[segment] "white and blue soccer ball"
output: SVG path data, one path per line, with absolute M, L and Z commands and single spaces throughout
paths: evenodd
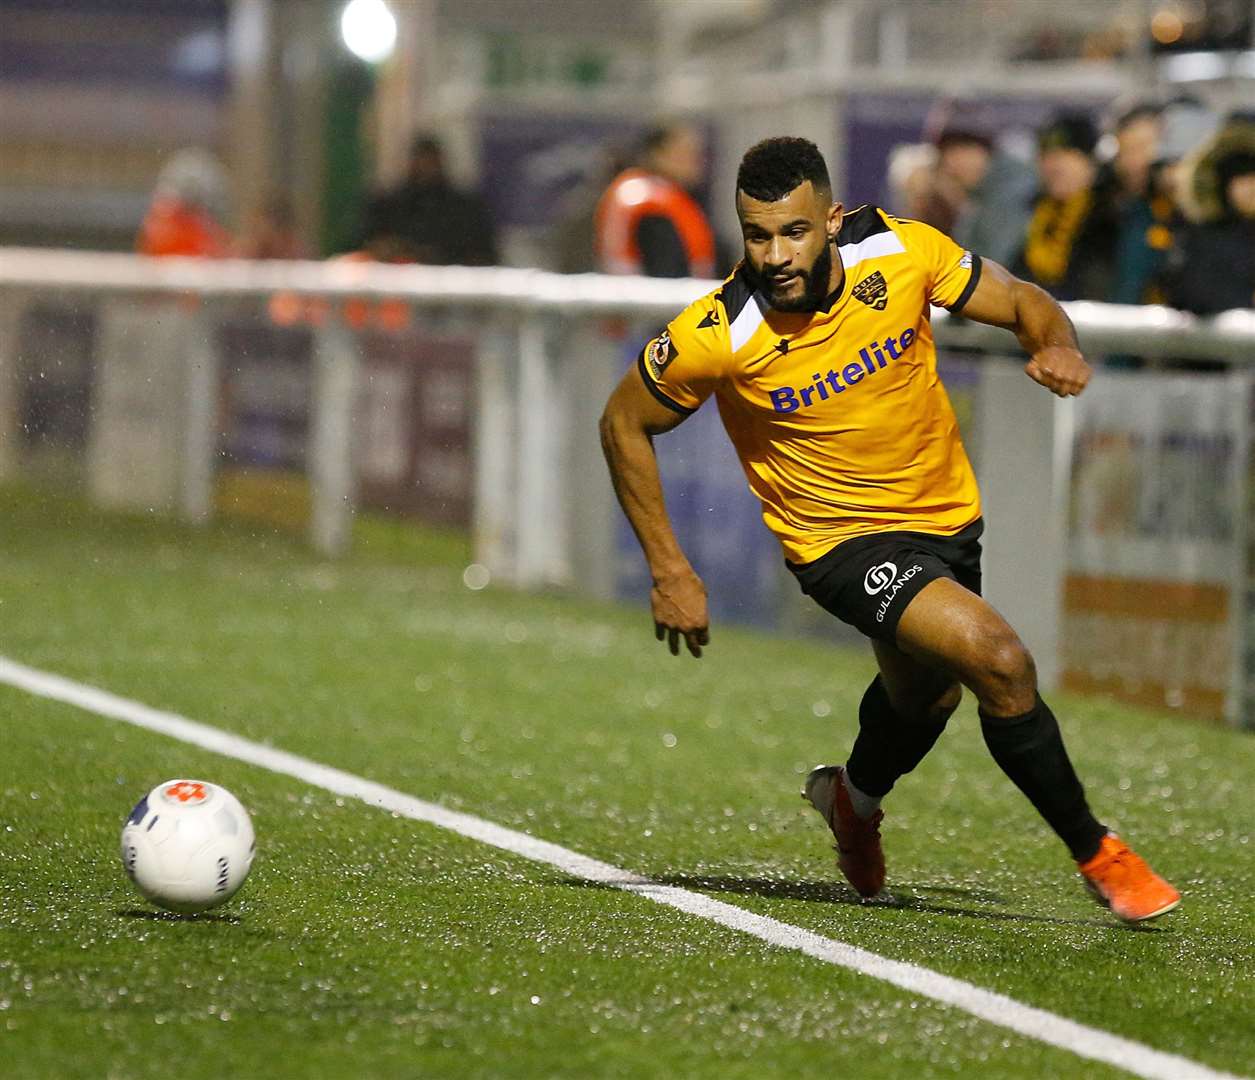
M 254 830 L 248 812 L 228 790 L 206 781 L 174 778 L 153 788 L 133 809 L 121 832 L 121 857 L 127 874 L 142 894 L 153 903 L 174 912 L 197 913 L 222 904 L 239 890 L 249 873 L 255 852 Z

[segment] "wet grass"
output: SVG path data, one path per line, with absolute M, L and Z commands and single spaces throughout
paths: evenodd
M 862 905 L 836 878 L 823 826 L 795 794 L 809 765 L 843 757 L 871 660 L 864 654 L 717 627 L 706 659 L 670 658 L 639 610 L 464 587 L 461 540 L 367 525 L 353 559 L 328 564 L 281 535 L 238 527 L 191 531 L 151 518 L 98 517 L 74 501 L 0 491 L 0 653 L 332 764 L 663 880 L 982 985 L 1101 1028 L 1238 1073 L 1255 1069 L 1253 736 L 1102 703 L 1052 699 L 1097 810 L 1185 891 L 1185 905 L 1148 932 L 1124 929 L 1087 899 L 1059 846 L 992 764 L 966 707 L 932 756 L 885 804 L 892 902 Z M 165 1073 L 294 1076 L 761 1076 L 830 1068 L 838 1045 L 843 1069 L 861 1077 L 1117 1075 L 925 1000 L 407 820 L 79 711 L 0 687 L 4 740 L 0 795 L 0 1024 L 6 1076 L 131 1076 Z M 160 917 L 131 892 L 116 861 L 117 832 L 133 801 L 158 780 L 197 773 L 231 787 L 255 815 L 260 855 L 252 879 L 217 919 Z

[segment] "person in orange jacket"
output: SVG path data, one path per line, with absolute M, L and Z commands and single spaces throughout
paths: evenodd
M 706 168 L 701 134 L 685 124 L 656 127 L 644 139 L 639 163 L 620 172 L 611 182 L 598 203 L 595 218 L 595 247 L 598 270 L 605 273 L 668 277 L 713 277 L 717 268 L 715 238 L 705 212 L 689 191 L 701 182 Z
M 154 256 L 182 256 L 223 257 L 231 253 L 230 235 L 221 223 L 225 201 L 225 182 L 221 168 L 213 156 L 202 150 L 188 149 L 177 152 L 161 170 L 150 206 L 141 225 L 135 246 L 139 253 Z

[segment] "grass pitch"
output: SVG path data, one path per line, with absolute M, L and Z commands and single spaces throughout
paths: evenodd
M 1184 906 L 1150 929 L 1124 929 L 1087 898 L 1063 851 L 988 758 L 967 705 L 933 754 L 886 802 L 885 839 L 894 906 L 862 906 L 837 877 L 823 824 L 796 796 L 808 766 L 845 756 L 871 656 L 718 627 L 704 660 L 669 657 L 642 611 L 463 587 L 460 540 L 366 531 L 352 560 L 327 564 L 282 537 L 91 514 L 72 502 L 0 492 L 0 654 L 307 756 L 610 862 L 893 957 L 913 962 L 1222 1070 L 1255 1072 L 1254 737 L 1103 703 L 1051 698 L 1095 807 L 1186 893 Z M 0 686 L 0 1052 L 5 1077 L 58 1077 L 237 1076 L 770 1076 L 835 1069 L 862 1077 L 1122 1075 L 894 988 L 450 834 L 134 728 Z M 193 920 L 159 915 L 134 894 L 117 861 L 117 834 L 132 803 L 160 779 L 200 774 L 233 789 L 253 814 L 260 849 L 251 880 L 228 906 Z

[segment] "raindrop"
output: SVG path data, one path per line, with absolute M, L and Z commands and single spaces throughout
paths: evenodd
M 491 576 L 487 567 L 477 563 L 473 563 L 466 567 L 462 576 L 464 585 L 475 592 L 481 590 L 489 584 Z

